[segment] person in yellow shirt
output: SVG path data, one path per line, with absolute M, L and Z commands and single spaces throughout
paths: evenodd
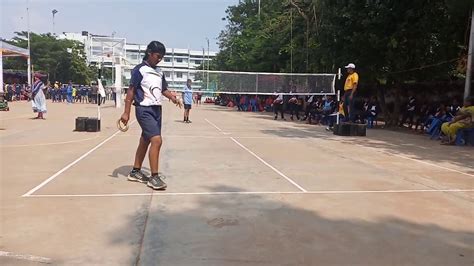
M 77 97 L 76 99 L 77 91 L 77 90 L 75 86 L 73 86 L 72 91 L 72 103 L 77 102 Z
M 343 95 L 344 103 L 344 113 L 346 114 L 345 119 L 345 121 L 350 121 L 354 122 L 355 116 L 354 118 L 353 101 L 358 85 L 359 81 L 359 77 L 357 73 L 355 71 L 356 66 L 352 63 L 351 63 L 344 67 L 347 69 L 348 75 L 345 82 L 344 89 L 344 97 Z
M 473 96 L 466 98 L 464 102 L 464 106 L 453 119 L 452 121 L 448 122 L 442 124 L 441 131 L 446 135 L 446 139 L 441 143 L 447 145 L 452 145 L 455 143 L 456 135 L 459 129 L 468 128 L 474 128 L 474 108 L 473 104 L 474 100 Z

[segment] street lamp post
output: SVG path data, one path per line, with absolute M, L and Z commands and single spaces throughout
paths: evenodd
M 59 12 L 55 9 L 53 9 L 52 11 L 53 21 L 52 19 L 53 25 L 53 35 L 55 35 L 55 14 Z
M 209 90 L 209 66 L 210 62 L 208 61 L 210 61 L 209 48 L 209 39 L 206 37 L 208 49 L 207 50 L 207 90 Z
M 466 71 L 465 90 L 464 94 L 464 98 L 467 99 L 471 94 L 472 71 L 472 70 L 474 46 L 474 7 L 471 11 L 471 24 L 470 35 L 468 53 L 468 59 Z
M 31 55 L 30 38 L 30 34 L 29 15 L 29 3 L 27 0 L 27 32 L 28 50 L 27 66 L 28 84 L 31 90 L 32 88 L 32 83 L 31 66 Z
M 258 17 L 260 20 L 261 6 L 261 2 L 262 1 L 258 0 Z
M 203 77 L 202 75 L 202 79 L 201 88 L 204 89 L 204 84 L 205 62 L 205 49 L 206 48 L 202 47 L 202 64 L 201 62 Z M 206 89 L 207 91 L 207 88 Z

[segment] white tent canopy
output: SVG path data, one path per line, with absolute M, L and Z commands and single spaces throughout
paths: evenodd
M 3 57 L 15 57 L 19 56 L 27 58 L 29 58 L 30 55 L 28 50 L 23 48 L 18 47 L 7 43 L 3 41 L 0 41 L 0 70 L 2 74 L 0 76 L 0 83 L 1 85 L 0 92 L 3 92 L 4 88 L 3 81 Z

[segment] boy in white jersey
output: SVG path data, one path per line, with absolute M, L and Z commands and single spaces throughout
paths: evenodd
M 161 101 L 162 95 L 168 98 L 175 104 L 181 108 L 183 104 L 169 91 L 165 77 L 161 69 L 157 65 L 162 59 L 166 52 L 165 46 L 161 43 L 157 41 L 152 41 L 147 47 L 142 63 L 136 66 L 132 71 L 132 75 L 125 102 L 125 110 L 121 117 L 121 121 L 126 125 L 129 121 L 130 111 L 132 103 L 135 104 L 137 121 L 142 129 L 142 132 L 136 154 L 133 168 L 127 180 L 145 183 L 150 187 L 154 189 L 165 189 L 167 185 L 163 181 L 158 173 L 159 155 L 162 143 L 161 132 L 162 111 L 161 106 Z M 148 148 L 150 145 L 149 156 L 149 160 L 151 172 L 151 177 L 147 177 L 141 170 L 142 164 Z

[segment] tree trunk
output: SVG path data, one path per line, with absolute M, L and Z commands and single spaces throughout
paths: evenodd
M 376 81 L 376 90 L 377 100 L 381 109 L 382 114 L 383 114 L 385 125 L 386 127 L 389 126 L 390 119 L 390 115 L 387 108 L 385 100 L 385 88 L 384 86 L 380 86 L 380 83 L 377 79 Z

